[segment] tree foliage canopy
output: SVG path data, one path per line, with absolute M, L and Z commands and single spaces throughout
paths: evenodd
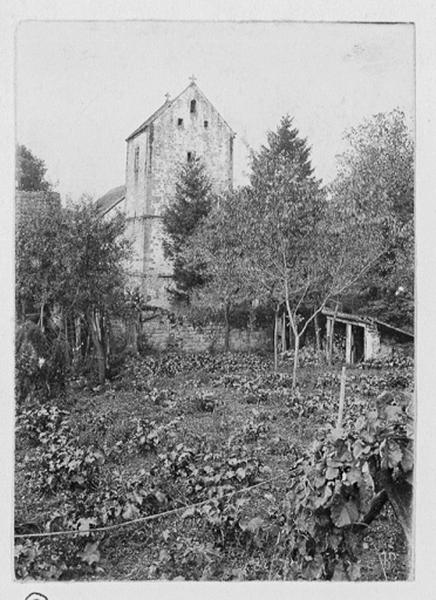
M 86 197 L 80 204 L 62 208 L 58 203 L 44 202 L 35 204 L 28 203 L 24 208 L 17 223 L 16 244 L 16 295 L 18 312 L 25 313 L 29 307 L 38 310 L 40 327 L 43 331 L 47 322 L 55 323 L 53 318 L 74 321 L 78 319 L 86 323 L 89 328 L 98 361 L 100 382 L 105 380 L 105 340 L 104 323 L 106 318 L 120 310 L 123 300 L 123 286 L 125 282 L 125 262 L 130 252 L 130 243 L 124 238 L 125 220 L 120 213 L 109 219 L 102 219 L 94 203 Z
M 338 174 L 331 187 L 332 202 L 336 210 L 355 217 L 368 225 L 371 221 L 382 225 L 387 248 L 385 253 L 360 282 L 353 299 L 357 307 L 393 324 L 403 326 L 413 326 L 413 311 L 414 215 L 414 146 L 404 113 L 399 110 L 394 110 L 389 113 L 380 113 L 347 132 L 345 137 L 349 147 L 339 158 Z
M 281 161 L 291 162 L 295 165 L 294 172 L 294 176 L 301 181 L 311 179 L 313 175 L 313 170 L 310 159 L 310 148 L 307 144 L 307 140 L 300 137 L 297 129 L 293 126 L 293 120 L 288 114 L 281 119 L 280 123 L 275 132 L 271 131 L 267 134 L 267 144 L 262 146 L 258 152 L 253 152 L 251 158 L 251 173 L 250 182 L 253 188 L 257 189 L 261 186 L 274 186 L 274 174 L 277 168 L 277 163 Z
M 312 321 L 331 298 L 341 296 L 360 280 L 386 251 L 386 215 L 376 208 L 378 203 L 354 199 L 350 203 L 330 198 L 314 176 L 310 161 L 310 150 L 288 117 L 284 117 L 276 132 L 268 134 L 268 144 L 252 155 L 252 176 L 248 188 L 223 197 L 191 238 L 183 258 L 186 264 L 200 272 L 206 285 L 200 290 L 201 300 L 216 305 L 230 306 L 235 302 L 251 299 L 274 306 L 276 310 L 284 306 L 295 338 L 297 362 L 299 339 Z
M 90 305 L 101 308 L 107 306 L 115 290 L 121 287 L 124 281 L 124 273 L 123 262 L 129 253 L 129 244 L 123 236 L 125 228 L 124 217 L 118 213 L 112 219 L 101 219 L 96 208 L 87 198 L 82 203 L 64 208 L 49 202 L 36 205 L 27 205 L 17 225 L 16 244 L 16 289 L 18 298 L 35 306 L 59 304 L 68 313 L 85 311 Z
M 24 191 L 50 191 L 52 186 L 45 176 L 47 171 L 44 161 L 35 156 L 25 145 L 18 145 L 16 151 L 16 169 L 17 189 Z

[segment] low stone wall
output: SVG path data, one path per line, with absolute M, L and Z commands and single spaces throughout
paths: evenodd
M 140 334 L 144 343 L 151 348 L 157 350 L 163 350 L 169 347 L 176 347 L 183 351 L 190 352 L 201 352 L 209 350 L 224 350 L 225 329 L 218 325 L 210 325 L 203 327 L 196 327 L 185 321 L 174 320 L 165 315 L 143 321 Z M 268 349 L 271 344 L 267 330 L 255 330 L 251 332 L 246 329 L 231 329 L 229 338 L 230 350 L 235 351 L 260 350 Z

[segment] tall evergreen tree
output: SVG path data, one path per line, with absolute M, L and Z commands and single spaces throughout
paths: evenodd
M 307 140 L 300 137 L 297 128 L 293 127 L 293 120 L 289 115 L 285 115 L 281 120 L 275 132 L 271 131 L 267 134 L 267 144 L 262 146 L 259 152 L 253 152 L 251 159 L 252 174 L 250 180 L 252 187 L 255 189 L 265 185 L 274 186 L 273 180 L 274 174 L 283 162 L 292 163 L 295 177 L 297 181 L 305 181 L 313 179 L 313 170 L 310 159 L 310 148 L 307 144 Z
M 183 256 L 183 250 L 188 240 L 195 232 L 200 222 L 208 215 L 212 205 L 211 182 L 201 159 L 195 155 L 181 169 L 176 186 L 176 190 L 174 198 L 162 215 L 164 232 L 166 237 L 163 243 L 164 255 L 173 262 L 174 270 L 174 277 L 178 291 L 182 296 L 186 296 L 192 288 L 202 284 L 203 280 L 199 272 L 188 267 Z

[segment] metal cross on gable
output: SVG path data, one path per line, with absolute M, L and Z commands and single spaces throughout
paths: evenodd
M 190 78 L 189 78 L 191 83 L 195 83 L 197 78 L 196 78 L 194 74 L 193 75 L 192 74 Z

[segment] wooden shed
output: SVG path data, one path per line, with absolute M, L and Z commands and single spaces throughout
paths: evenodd
M 411 344 L 414 340 L 414 334 L 370 317 L 340 312 L 324 308 L 323 313 L 326 319 L 326 337 L 327 347 L 332 347 L 335 332 L 345 336 L 345 362 L 349 364 L 389 356 L 396 345 Z

